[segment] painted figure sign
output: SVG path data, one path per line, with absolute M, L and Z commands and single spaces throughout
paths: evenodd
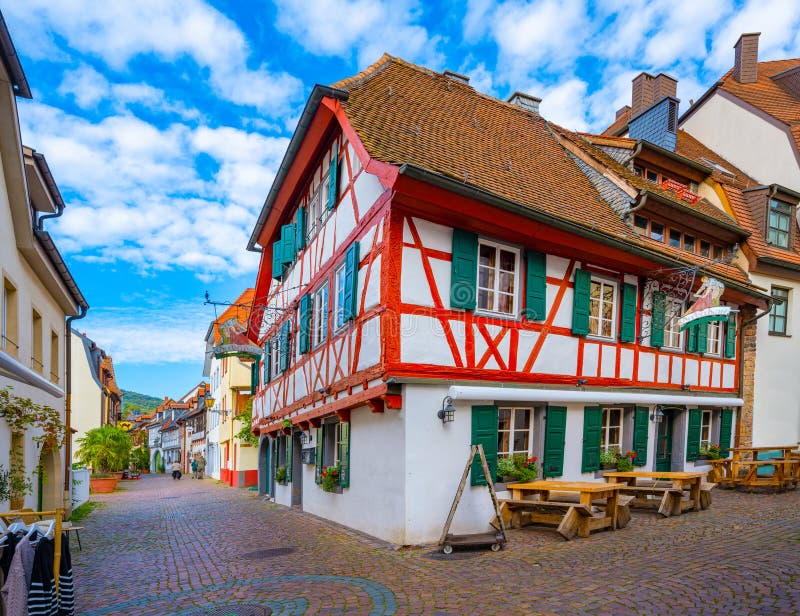
M 694 295 L 697 299 L 691 307 L 685 311 L 679 320 L 680 330 L 684 330 L 690 326 L 715 321 L 726 321 L 731 311 L 730 307 L 720 306 L 719 302 L 725 288 L 723 283 L 712 277 L 704 276 L 700 287 Z
M 231 318 L 219 326 L 219 343 L 213 347 L 213 353 L 216 358 L 220 358 L 228 356 L 238 356 L 245 355 L 259 357 L 262 351 L 261 348 L 252 343 L 247 335 L 245 326 L 235 318 Z

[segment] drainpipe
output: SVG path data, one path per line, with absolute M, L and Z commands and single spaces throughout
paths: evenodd
M 89 307 L 81 305 L 79 314 L 75 316 L 71 316 L 66 319 L 66 343 L 65 374 L 66 384 L 65 407 L 65 423 L 66 427 L 65 450 L 64 489 L 64 501 L 65 509 L 71 512 L 71 500 L 69 496 L 71 488 L 71 467 L 72 445 L 71 420 L 71 345 L 72 322 L 76 320 L 83 319 L 86 315 Z

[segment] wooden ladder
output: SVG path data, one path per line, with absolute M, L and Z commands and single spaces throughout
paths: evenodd
M 499 521 L 500 527 L 500 532 L 505 540 L 506 529 L 500 511 L 499 504 L 494 487 L 493 481 L 485 456 L 484 450 L 482 444 L 471 445 L 469 457 L 465 466 L 459 486 L 453 502 L 438 544 L 440 548 L 445 544 L 454 516 L 463 493 L 472 463 L 476 454 L 480 456 L 482 467 L 487 483 L 492 500 L 497 520 Z

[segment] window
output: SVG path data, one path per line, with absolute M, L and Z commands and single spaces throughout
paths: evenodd
M 528 408 L 508 408 L 500 407 L 498 411 L 498 456 L 505 457 L 510 457 L 514 454 L 523 454 L 528 455 L 530 451 L 531 441 L 530 435 L 532 410 Z
M 636 215 L 634 218 L 634 226 L 637 231 L 643 235 L 647 235 L 648 225 L 648 219 L 644 217 Z
M 0 348 L 10 355 L 17 357 L 19 348 L 18 341 L 18 308 L 17 291 L 15 286 L 11 282 L 4 278 L 3 282 L 2 325 L 2 331 L 0 331 Z
M 324 441 L 323 448 L 323 455 L 322 466 L 338 466 L 341 462 L 341 446 L 342 442 L 341 423 L 337 421 L 335 422 L 323 423 L 323 432 L 322 437 Z
M 60 379 L 60 364 L 59 360 L 60 356 L 59 341 L 59 337 L 57 331 L 51 330 L 50 353 L 50 380 L 55 383 L 58 383 Z
M 722 339 L 722 321 L 713 321 L 708 324 L 707 351 L 708 354 L 717 356 L 721 355 Z
M 647 169 L 646 172 L 646 176 L 645 176 L 647 180 L 654 183 L 658 183 L 659 181 L 659 174 L 653 170 Z
M 703 410 L 701 420 L 700 445 L 701 448 L 707 448 L 711 442 L 711 434 L 712 410 Z
M 715 245 L 712 246 L 713 250 L 713 257 L 715 260 L 719 260 L 723 259 L 724 253 L 722 247 Z
M 335 297 L 334 322 L 337 330 L 344 326 L 346 322 L 346 314 L 344 308 L 345 300 L 346 278 L 346 267 L 344 262 L 334 272 Z
M 792 206 L 788 204 L 771 198 L 767 232 L 767 241 L 771 244 L 783 248 L 789 248 L 790 229 Z
M 616 284 L 603 280 L 591 279 L 590 291 L 589 334 L 607 338 L 613 338 L 614 334 L 614 320 L 616 297 Z
M 660 241 L 664 241 L 664 232 L 665 230 L 664 225 L 655 222 L 651 222 L 650 233 L 650 237 L 655 240 Z
M 700 246 L 699 255 L 706 257 L 710 257 L 710 253 L 711 247 L 709 242 L 702 240 L 700 242 Z
M 334 456 L 334 461 L 333 459 L 334 466 L 339 466 L 341 462 L 342 436 L 341 423 L 337 422 L 334 426 L 334 446 L 333 450 Z
M 312 317 L 312 346 L 317 347 L 327 339 L 328 321 L 328 302 L 329 288 L 327 283 L 326 283 L 313 294 Z
M 694 253 L 695 251 L 695 246 L 696 242 L 694 237 L 690 235 L 685 234 L 683 240 L 684 249 L 689 252 Z
M 677 248 L 681 248 L 681 241 L 682 233 L 679 231 L 670 228 L 669 237 L 669 242 L 670 246 Z
M 607 451 L 613 448 L 622 451 L 622 422 L 623 408 L 605 408 L 603 411 L 600 446 L 602 451 Z
M 32 369 L 41 374 L 44 368 L 43 359 L 43 335 L 42 318 L 36 309 L 32 309 L 32 346 L 31 365 Z
M 323 215 L 325 211 L 321 189 L 318 184 L 313 191 L 308 201 L 307 214 L 307 223 L 306 237 L 310 239 L 316 235 L 321 227 Z
M 281 375 L 280 364 L 280 336 L 275 336 L 272 340 L 270 348 L 270 367 L 271 377 L 274 379 Z
M 638 166 L 639 165 L 634 165 L 634 174 L 640 177 L 643 175 L 643 171 L 642 167 Z
M 519 274 L 519 250 L 480 240 L 479 245 L 478 280 L 478 289 L 477 308 L 480 310 L 514 316 L 517 314 L 517 291 L 518 287 L 517 278 Z
M 773 303 L 770 311 L 769 324 L 769 333 L 774 334 L 783 335 L 787 335 L 787 321 L 789 294 L 789 290 L 784 288 L 776 287 L 772 287 L 771 292 L 772 297 L 783 301 L 780 303 Z
M 682 345 L 682 333 L 678 321 L 680 316 L 683 312 L 683 303 L 675 299 L 667 300 L 665 308 L 664 339 L 664 347 L 674 349 L 681 349 Z

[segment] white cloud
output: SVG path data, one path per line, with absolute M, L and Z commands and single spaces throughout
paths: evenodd
M 47 228 L 58 237 L 59 247 L 73 258 L 99 262 L 127 261 L 145 272 L 179 268 L 190 270 L 204 281 L 236 270 L 238 274 L 256 271 L 258 256 L 245 250 L 250 231 L 287 145 L 286 138 L 270 137 L 229 127 L 195 129 L 176 123 L 161 129 L 129 114 L 112 116 L 94 123 L 40 103 L 29 103 L 21 108 L 21 125 L 25 142 L 33 144 L 46 156 L 68 205 L 63 216 Z M 208 155 L 215 164 L 204 176 L 198 169 L 198 155 Z
M 580 79 L 574 78 L 561 83 L 554 87 L 546 90 L 540 95 L 543 99 L 540 108 L 543 116 L 557 124 L 579 131 L 585 131 L 589 128 L 585 116 L 586 105 L 585 100 L 588 84 Z
M 24 36 L 17 35 L 17 40 L 63 37 L 71 48 L 101 59 L 116 70 L 124 70 L 131 59 L 143 55 L 151 55 L 169 63 L 189 56 L 200 68 L 208 70 L 208 80 L 217 96 L 241 105 L 253 105 L 266 113 L 283 114 L 301 92 L 301 82 L 286 72 L 272 71 L 265 63 L 253 69 L 247 67 L 251 60 L 251 49 L 237 25 L 217 10 L 200 0 L 115 0 L 111 2 L 97 2 L 93 0 L 26 0 L 4 8 L 10 16 L 19 20 Z M 41 51 L 41 43 L 31 48 Z
M 106 307 L 92 308 L 87 318 L 80 326 L 93 340 L 97 340 L 118 366 L 128 363 L 171 363 L 189 361 L 197 361 L 204 356 L 205 350 L 204 338 L 209 324 L 214 318 L 213 310 L 199 302 L 170 304 L 168 311 L 162 307 L 154 308 L 140 304 L 117 307 Z
M 422 62 L 434 69 L 443 61 L 437 49 L 441 39 L 437 36 L 431 37 L 426 29 L 418 23 L 421 13 L 416 0 L 281 0 L 276 0 L 278 12 L 276 27 L 291 37 L 308 51 L 316 55 L 338 56 L 349 59 L 355 54 L 361 67 L 376 61 L 385 52 L 401 56 L 409 60 Z

